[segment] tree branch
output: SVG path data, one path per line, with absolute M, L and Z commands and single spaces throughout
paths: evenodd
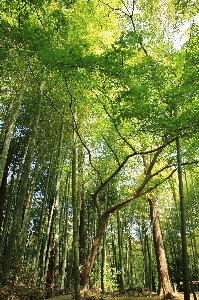
M 100 173 L 98 169 L 93 165 L 91 152 L 90 150 L 85 143 L 82 138 L 79 131 L 77 124 L 72 107 L 73 101 L 73 97 L 68 85 L 66 78 L 64 78 L 66 86 L 67 91 L 70 97 L 70 105 L 69 105 L 73 120 L 75 128 L 74 128 L 83 146 L 86 150 L 88 154 L 89 158 L 89 162 L 91 166 L 96 172 L 98 175 L 100 179 L 101 185 L 103 182 L 103 181 Z

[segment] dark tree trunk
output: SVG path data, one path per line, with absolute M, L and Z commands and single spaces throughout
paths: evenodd
M 2 228 L 3 218 L 3 214 L 4 206 L 6 198 L 6 193 L 7 181 L 9 165 L 9 156 L 8 154 L 6 161 L 6 163 L 4 169 L 2 180 L 0 187 L 0 229 Z
M 165 252 L 163 244 L 162 236 L 158 215 L 157 210 L 154 201 L 148 197 L 148 201 L 150 206 L 150 214 L 152 222 L 153 228 L 153 236 L 155 252 L 157 265 L 158 277 L 158 287 L 157 294 L 161 296 L 171 295 L 173 292 L 170 281 L 168 271 Z
M 85 264 L 86 254 L 86 249 L 85 232 L 85 211 L 84 194 L 84 188 L 82 187 L 81 195 L 81 199 L 80 216 L 80 222 L 79 233 L 79 237 L 80 253 L 79 252 L 80 258 L 80 265 L 84 265 Z
M 52 296 L 53 279 L 54 269 L 54 238 L 51 242 L 51 236 L 49 241 L 51 244 L 52 245 L 48 245 L 51 247 L 50 254 L 49 262 L 48 267 L 46 279 L 46 284 L 47 298 L 51 298 Z

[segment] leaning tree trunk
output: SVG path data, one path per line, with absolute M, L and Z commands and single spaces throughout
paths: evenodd
M 81 282 L 82 286 L 81 295 L 83 296 L 85 295 L 87 291 L 87 287 L 89 279 L 90 274 L 92 269 L 95 258 L 101 243 L 102 238 L 105 230 L 105 226 L 107 219 L 103 218 L 102 218 L 98 221 L 98 225 L 96 235 L 88 258 L 85 265 L 83 266 L 81 276 Z
M 165 251 L 163 245 L 162 235 L 157 211 L 154 201 L 148 197 L 148 201 L 150 206 L 150 214 L 153 227 L 153 236 L 155 252 L 157 265 L 158 277 L 158 289 L 157 294 L 161 296 L 171 295 L 173 291 L 171 285 L 169 277 L 167 264 L 166 259 Z

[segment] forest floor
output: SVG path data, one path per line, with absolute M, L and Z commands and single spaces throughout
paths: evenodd
M 162 297 L 158 296 L 156 295 L 158 294 L 153 294 L 152 296 L 148 295 L 142 296 L 137 296 L 126 294 L 114 294 L 116 293 L 111 294 L 111 293 L 107 295 L 107 294 L 96 293 L 92 293 L 85 298 L 88 300 L 158 300 L 163 299 Z M 61 295 L 51 298 L 53 300 L 72 300 L 73 298 L 72 294 L 68 294 L 66 295 Z M 184 294 L 183 292 L 173 293 L 173 297 L 174 296 L 173 300 L 184 300 Z M 190 294 L 190 300 L 194 300 L 193 296 L 194 295 Z M 199 300 L 199 294 L 197 294 L 197 299 Z

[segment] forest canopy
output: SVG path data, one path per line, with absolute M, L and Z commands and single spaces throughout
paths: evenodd
M 85 295 L 90 288 L 99 289 L 103 292 L 117 289 L 121 291 L 131 287 L 141 287 L 165 295 L 182 282 L 197 281 L 199 276 L 198 237 L 198 208 L 199 116 L 198 112 L 199 102 L 199 6 L 197 1 L 175 0 L 64 0 L 17 0 L 11 1 L 1 0 L 0 51 L 0 68 L 1 72 L 0 91 L 0 250 L 0 283 L 5 292 L 7 287 L 23 286 L 31 294 L 41 290 L 44 294 L 74 291 L 76 300 Z M 156 239 L 158 233 L 165 253 L 159 254 Z M 168 273 L 167 279 L 160 276 L 162 265 Z

